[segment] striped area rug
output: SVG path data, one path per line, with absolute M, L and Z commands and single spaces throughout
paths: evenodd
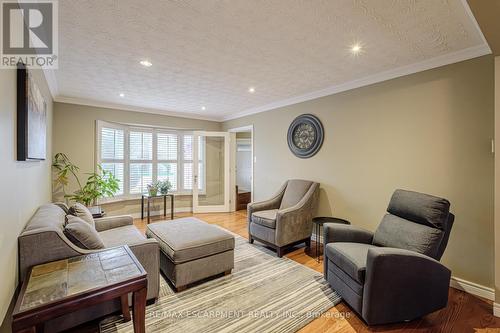
M 146 307 L 146 332 L 188 333 L 195 332 L 295 332 L 341 301 L 340 296 L 331 290 L 321 274 L 287 258 L 277 258 L 274 253 L 259 246 L 249 244 L 247 240 L 236 235 L 235 268 L 230 275 L 211 280 L 175 294 L 167 282 L 161 277 L 160 296 L 156 304 Z M 133 333 L 133 322 L 123 323 L 120 316 L 104 320 L 100 325 L 101 333 Z

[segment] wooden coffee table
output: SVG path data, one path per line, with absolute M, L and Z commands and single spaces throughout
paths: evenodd
M 113 299 L 120 298 L 123 315 L 126 321 L 131 319 L 129 309 L 128 294 L 133 292 L 133 311 L 134 331 L 140 333 L 145 332 L 145 313 L 147 290 L 147 274 L 127 245 L 94 253 L 35 266 L 31 268 L 23 284 L 14 309 L 12 327 L 13 332 L 32 332 L 43 331 L 44 322 L 87 307 Z

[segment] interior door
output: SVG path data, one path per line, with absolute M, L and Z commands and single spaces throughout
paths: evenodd
M 193 153 L 193 213 L 220 212 L 229 212 L 230 208 L 229 201 L 230 203 L 230 171 L 229 146 L 230 140 L 229 133 L 225 132 L 214 132 L 199 131 L 194 132 Z

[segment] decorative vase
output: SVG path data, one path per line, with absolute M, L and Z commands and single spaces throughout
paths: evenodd
M 158 190 L 159 189 L 154 188 L 150 188 L 149 190 L 148 188 L 149 195 L 152 196 L 157 196 Z

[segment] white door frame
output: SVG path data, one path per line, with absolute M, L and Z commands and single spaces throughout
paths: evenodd
M 193 191 L 192 189 L 193 197 L 193 212 L 196 213 L 221 212 L 229 212 L 230 210 L 230 158 L 230 138 L 228 132 L 197 131 L 193 132 Z M 198 172 L 199 159 L 198 152 L 199 152 L 198 145 L 198 139 L 200 136 L 209 137 L 224 137 L 224 204 L 222 205 L 200 206 L 198 198 L 199 191 L 198 184 L 199 177 Z M 205 151 L 205 163 L 207 163 L 207 154 Z
M 255 161 L 254 152 L 254 124 L 235 128 L 228 129 L 228 132 L 232 133 L 241 132 L 246 132 L 250 131 L 251 135 L 251 201 L 254 202 L 254 165 Z M 235 170 L 236 164 L 236 143 L 232 144 L 231 154 L 232 154 L 230 171 L 231 169 L 231 184 L 233 185 L 231 189 L 231 210 L 234 210 L 236 203 L 236 194 L 234 190 L 234 186 L 236 185 L 236 174 Z

